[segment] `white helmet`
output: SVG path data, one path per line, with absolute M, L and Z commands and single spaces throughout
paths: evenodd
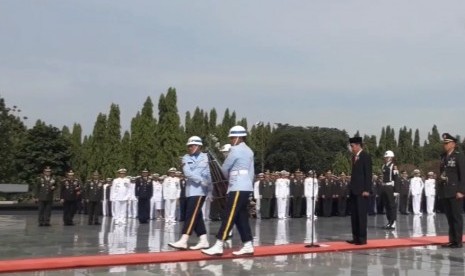
M 231 144 L 226 144 L 222 146 L 220 150 L 220 152 L 229 152 L 231 148 Z
M 384 157 L 387 158 L 393 158 L 394 156 L 394 155 L 393 151 L 389 150 L 385 152 Z
M 236 126 L 235 126 L 230 129 L 228 137 L 243 137 L 247 136 L 247 132 L 245 128 L 239 125 L 238 125 Z
M 187 146 L 192 145 L 198 145 L 202 146 L 203 145 L 202 140 L 200 137 L 196 136 L 193 136 L 189 138 L 186 144 Z

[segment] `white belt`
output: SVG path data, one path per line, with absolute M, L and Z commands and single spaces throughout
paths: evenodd
M 390 181 L 392 182 L 383 183 L 383 186 L 394 186 L 394 181 Z
M 231 170 L 230 175 L 246 175 L 248 174 L 248 170 L 237 170 L 236 171 L 232 171 Z

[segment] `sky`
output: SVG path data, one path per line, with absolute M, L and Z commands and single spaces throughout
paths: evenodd
M 0 5 L 0 94 L 9 106 L 17 105 L 30 126 L 38 119 L 59 127 L 80 123 L 86 135 L 91 132 L 98 113 L 108 113 L 111 102 L 120 105 L 122 128 L 126 130 L 148 96 L 157 104 L 160 95 L 170 87 L 177 88 L 179 116 L 183 120 L 187 111 L 216 109 L 221 118 L 226 108 L 236 111 L 238 118 L 246 117 L 250 125 L 259 121 L 305 126 L 333 127 L 347 130 L 351 136 L 358 130 L 363 134 L 379 135 L 383 126 L 389 125 L 397 130 L 404 126 L 419 130 L 423 141 L 434 124 L 441 131 L 464 137 L 465 95 L 465 0 L 439 1 L 435 0 L 347 1 L 280 0 L 190 1 L 122 1 L 118 0 L 80 1 L 31 1 L 1 0 Z

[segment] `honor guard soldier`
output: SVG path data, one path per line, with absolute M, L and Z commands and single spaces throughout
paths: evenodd
M 302 215 L 302 201 L 304 193 L 304 181 L 302 172 L 298 169 L 295 173 L 295 178 L 291 180 L 290 185 L 290 193 L 292 200 L 292 217 L 296 218 L 300 218 Z
M 39 210 L 39 215 L 38 220 L 39 226 L 50 226 L 50 220 L 54 194 L 57 186 L 57 181 L 52 175 L 52 170 L 48 166 L 43 170 L 43 174 L 37 178 L 36 184 L 34 188 L 35 196 L 35 200 L 38 204 Z
M 87 203 L 88 209 L 88 225 L 93 225 L 91 224 L 100 225 L 98 218 L 100 213 L 100 208 L 103 196 L 103 183 L 100 179 L 100 174 L 96 170 L 92 175 L 92 180 L 86 183 L 84 190 L 85 194 L 85 199 Z
M 248 211 L 249 199 L 253 193 L 254 167 L 254 153 L 245 143 L 247 132 L 243 126 L 235 126 L 230 129 L 228 137 L 230 138 L 231 149 L 221 168 L 223 174 L 229 181 L 225 214 L 226 219 L 222 221 L 217 236 L 217 241 L 211 248 L 202 250 L 202 253 L 212 256 L 223 254 L 224 241 L 228 239 L 234 223 L 239 232 L 243 246 L 239 251 L 234 251 L 232 254 L 236 256 L 245 255 L 253 255 L 254 251 L 253 242 L 253 238 L 249 222 L 249 215 Z
M 391 230 L 395 229 L 396 223 L 397 213 L 396 202 L 395 197 L 398 196 L 398 185 L 396 185 L 399 174 L 398 170 L 393 161 L 394 154 L 391 150 L 387 150 L 384 155 L 384 163 L 382 167 L 382 183 L 381 200 L 384 204 L 386 211 L 387 224 L 384 227 L 384 229 Z
M 316 201 L 319 191 L 319 185 L 318 180 L 316 177 L 316 175 L 313 170 L 310 170 L 307 177 L 304 182 L 305 187 L 304 188 L 304 194 L 306 198 L 306 217 L 309 219 L 313 218 L 314 219 L 318 218 L 317 217 L 315 213 L 315 206 Z
M 175 217 L 176 213 L 176 209 L 177 201 L 180 196 L 181 190 L 180 185 L 179 178 L 175 177 L 176 168 L 170 168 L 168 171 L 168 175 L 163 181 L 163 195 L 165 206 L 165 223 L 172 224 L 176 223 Z
M 261 202 L 261 208 L 260 206 L 261 212 L 261 218 L 264 219 L 269 219 L 271 215 L 271 209 L 272 199 L 274 198 L 275 192 L 275 184 L 273 180 L 272 181 L 270 173 L 271 172 L 267 171 L 264 176 L 264 180 L 260 180 L 259 190 Z
M 149 171 L 145 168 L 141 173 L 141 177 L 136 179 L 135 188 L 135 195 L 137 199 L 138 205 L 138 218 L 139 222 L 143 224 L 148 223 L 150 216 L 150 201 L 152 197 L 153 193 L 153 186 L 152 181 L 149 177 Z
M 207 193 L 211 184 L 211 179 L 208 155 L 200 151 L 203 144 L 201 138 L 197 136 L 191 136 L 186 143 L 188 150 L 188 154 L 184 155 L 182 159 L 182 167 L 184 174 L 187 179 L 186 184 L 186 188 L 187 206 L 185 220 L 182 231 L 182 237 L 176 242 L 167 244 L 173 248 L 186 250 L 188 247 L 187 243 L 191 234 L 194 232 L 199 236 L 199 241 L 195 246 L 191 246 L 190 249 L 195 250 L 209 247 L 209 244 L 202 211 L 202 207 L 207 195 Z
M 399 180 L 399 210 L 401 214 L 405 215 L 409 214 L 408 213 L 407 209 L 409 200 L 410 182 L 408 178 L 408 174 L 405 170 L 401 172 L 401 176 Z
M 352 158 L 352 169 L 351 178 L 349 186 L 351 207 L 352 240 L 348 240 L 347 243 L 358 245 L 363 245 L 367 243 L 367 210 L 368 198 L 372 190 L 372 165 L 371 156 L 363 150 L 362 141 L 362 137 L 354 137 L 349 139 L 350 147 L 353 155 Z
M 107 177 L 106 182 L 103 186 L 103 192 L 102 211 L 102 215 L 105 216 L 112 216 L 112 214 L 111 209 L 112 211 L 110 198 L 111 188 L 112 179 Z
M 456 145 L 457 139 L 449 134 L 445 132 L 442 136 L 444 153 L 441 155 L 439 184 L 438 187 L 438 198 L 441 200 L 448 223 L 449 227 L 449 242 L 442 247 L 455 248 L 462 248 L 463 222 L 462 211 L 463 199 L 465 192 L 465 158 L 462 152 L 456 149 Z
M 110 197 L 111 202 L 112 200 L 112 205 L 114 205 L 113 219 L 115 223 L 121 225 L 126 224 L 128 201 L 130 197 L 130 179 L 126 177 L 127 170 L 123 168 L 118 170 L 118 177 L 113 180 Z
M 63 205 L 63 217 L 64 225 L 68 226 L 70 225 L 74 225 L 73 219 L 76 212 L 77 205 L 77 201 L 81 194 L 81 185 L 79 180 L 74 177 L 74 173 L 71 169 L 67 174 L 67 177 L 62 181 L 61 186 L 61 202 Z
M 422 215 L 421 208 L 421 202 L 424 188 L 424 184 L 423 179 L 422 179 L 420 174 L 420 170 L 416 169 L 413 172 L 413 177 L 410 181 L 410 193 L 412 196 L 412 207 L 414 215 L 418 215 L 420 216 Z

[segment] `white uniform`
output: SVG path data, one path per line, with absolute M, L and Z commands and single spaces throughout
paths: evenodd
M 177 200 L 180 196 L 181 189 L 180 188 L 180 183 L 179 178 L 169 176 L 164 179 L 163 184 L 163 197 L 165 205 L 165 221 L 168 223 L 175 223 L 176 206 Z
M 114 204 L 114 209 L 113 218 L 116 224 L 125 224 L 126 222 L 127 203 L 129 199 L 130 195 L 130 178 L 117 178 L 113 180 L 111 189 L 110 198 L 112 202 L 112 207 Z
M 436 191 L 436 180 L 434 179 L 427 179 L 424 184 L 425 185 L 424 190 L 425 188 L 426 203 L 427 213 L 430 214 L 434 214 L 434 210 Z
M 162 183 L 154 180 L 152 184 L 153 184 L 153 193 L 152 197 L 150 201 L 150 219 L 154 219 L 154 210 L 159 210 L 163 209 L 162 202 L 163 204 L 163 191 L 162 193 L 163 188 Z
M 136 218 L 137 216 L 137 210 L 138 208 L 137 199 L 135 195 L 135 182 L 132 182 L 131 180 L 130 184 L 129 195 L 130 193 L 128 204 L 128 217 L 131 218 Z
M 314 217 L 315 219 L 317 215 L 314 215 L 316 200 L 316 198 L 318 194 L 318 180 L 317 178 L 307 177 L 304 182 L 304 195 L 306 199 L 307 208 L 306 213 L 307 218 L 311 218 L 313 213 Z M 312 201 L 312 197 L 316 197 L 313 199 Z
M 256 209 L 256 214 L 257 218 L 260 218 L 260 197 L 259 188 L 260 180 L 259 180 L 254 183 L 254 189 L 253 193 L 256 203 L 255 207 Z
M 287 209 L 287 200 L 289 196 L 290 192 L 290 183 L 289 179 L 283 178 L 278 178 L 275 183 L 275 195 L 277 202 L 277 206 L 278 212 L 277 214 L 279 219 L 283 219 L 287 217 L 286 211 Z
M 202 211 L 203 215 L 205 221 L 209 221 L 210 219 L 210 217 L 211 203 L 213 199 L 211 187 L 209 187 L 206 198 L 202 207 Z
M 424 184 L 423 180 L 419 177 L 413 177 L 410 181 L 410 192 L 412 196 L 412 208 L 415 215 L 421 215 L 421 210 L 420 212 L 421 206 L 421 201 L 422 193 L 424 188 Z

